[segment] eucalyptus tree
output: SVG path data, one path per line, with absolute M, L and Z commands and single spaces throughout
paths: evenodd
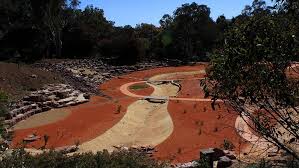
M 163 44 L 167 43 L 165 47 L 171 46 L 167 49 L 171 51 L 169 52 L 175 51 L 177 56 L 176 57 L 182 60 L 187 61 L 194 56 L 198 56 L 202 55 L 212 47 L 217 38 L 217 28 L 215 22 L 211 19 L 210 14 L 210 9 L 205 5 L 199 5 L 195 3 L 190 4 L 184 4 L 180 7 L 175 10 L 172 16 L 170 15 L 164 15 L 160 22 L 161 26 L 164 30 L 164 36 L 162 36 Z
M 256 9 L 247 13 L 246 18 L 243 11 L 242 17 L 237 17 L 232 26 L 225 34 L 226 42 L 223 47 L 215 52 L 212 57 L 210 66 L 207 70 L 207 78 L 202 83 L 205 89 L 206 95 L 212 96 L 213 100 L 222 99 L 230 105 L 238 114 L 244 118 L 248 125 L 267 140 L 275 145 L 279 148 L 284 150 L 299 160 L 299 149 L 295 142 L 299 140 L 299 113 L 298 105 L 299 81 L 295 78 L 290 78 L 287 74 L 292 65 L 293 60 L 298 59 L 298 38 L 296 35 L 298 28 L 294 28 L 294 22 L 284 14 L 276 11 L 278 10 L 269 11 L 268 8 L 261 8 L 261 5 L 254 4 L 250 7 Z

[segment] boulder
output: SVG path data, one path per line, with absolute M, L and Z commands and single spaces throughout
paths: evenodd
M 42 102 L 46 100 L 46 98 L 42 95 L 38 94 L 34 94 L 34 93 L 30 95 L 23 98 L 24 101 L 38 102 Z
M 204 149 L 200 150 L 200 158 L 203 159 L 207 159 L 208 163 L 209 161 L 209 166 L 212 167 L 213 167 L 213 160 L 214 162 L 213 158 L 214 152 L 215 154 L 214 148 L 207 148 L 209 149 Z
M 75 102 L 78 103 L 84 103 L 88 101 L 89 100 L 85 98 L 84 95 L 85 94 L 81 94 L 76 98 Z
M 236 156 L 230 153 L 225 155 L 226 156 L 230 159 L 232 160 L 236 160 L 237 159 Z
M 68 92 L 64 91 L 57 91 L 59 92 L 55 92 L 55 96 L 56 96 L 61 99 L 64 99 L 68 97 Z
M 73 101 L 77 98 L 75 97 L 67 97 L 69 98 L 62 99 L 58 101 L 57 102 L 57 103 L 62 104 L 67 103 L 71 101 Z
M 32 134 L 30 135 L 26 135 L 28 136 L 24 138 L 23 141 L 28 142 L 32 142 L 40 139 L 42 137 Z
M 218 148 L 214 148 L 213 151 L 214 151 L 213 156 L 214 161 L 219 159 L 220 157 L 225 156 L 225 152 L 222 150 Z
M 221 158 L 220 156 L 217 166 L 217 168 L 224 168 L 228 167 L 232 165 L 232 160 L 230 159 L 226 156 L 222 156 Z
M 144 99 L 152 103 L 157 103 L 164 104 L 168 98 L 166 97 L 158 97 L 150 96 L 146 96 Z
M 71 145 L 73 146 L 66 146 L 55 148 L 55 151 L 60 152 L 62 152 L 64 154 L 76 152 L 78 149 L 79 148 L 75 145 Z
M 31 75 L 30 76 L 30 77 L 35 79 L 36 77 L 37 79 L 37 75 L 33 74 Z
M 90 94 L 85 93 L 83 96 L 85 99 L 90 99 Z

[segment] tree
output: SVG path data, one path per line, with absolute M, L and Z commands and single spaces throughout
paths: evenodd
M 71 0 L 70 5 L 71 8 L 75 10 L 76 8 L 77 10 L 77 8 L 80 4 L 81 2 L 78 0 Z
M 211 65 L 208 70 L 207 78 L 203 83 L 207 95 L 213 96 L 213 100 L 222 99 L 237 111 L 242 117 L 250 119 L 244 121 L 267 140 L 281 149 L 286 151 L 297 159 L 299 159 L 299 154 L 292 141 L 299 139 L 299 135 L 298 110 L 296 106 L 299 86 L 298 80 L 288 78 L 286 71 L 290 68 L 292 61 L 298 57 L 298 40 L 295 34 L 297 30 L 293 28 L 294 24 L 284 15 L 279 14 L 274 11 L 272 13 L 260 11 L 258 7 L 258 12 L 254 11 L 246 19 L 238 17 L 232 26 L 225 35 L 226 42 L 221 50 L 217 50 L 213 55 Z
M 65 20 L 63 20 L 62 15 L 63 9 L 67 8 L 66 7 L 66 1 L 64 0 L 49 0 L 47 4 L 46 5 L 45 15 L 45 19 L 44 17 L 45 24 L 49 31 L 49 37 L 55 47 L 55 53 L 58 58 L 62 57 L 61 56 L 62 45 L 62 41 L 61 39 L 63 27 L 65 26 Z
M 154 53 L 156 40 L 160 32 L 160 28 L 159 28 L 154 25 L 150 24 L 143 23 L 141 24 L 140 24 L 135 27 L 136 37 L 138 40 L 140 44 L 140 57 L 144 58 L 142 59 L 148 58 L 152 58 L 154 57 Z
M 217 30 L 216 25 L 210 17 L 210 9 L 205 5 L 199 5 L 195 3 L 191 4 L 184 4 L 180 7 L 175 10 L 173 16 L 168 15 L 164 15 L 160 22 L 161 25 L 164 29 L 162 40 L 170 39 L 170 41 L 165 47 L 166 51 L 169 51 L 170 53 L 165 52 L 167 55 L 174 51 L 177 53 L 175 57 L 185 61 L 191 60 L 193 56 L 201 57 L 198 55 L 205 55 L 205 52 L 209 51 L 212 47 L 217 37 Z

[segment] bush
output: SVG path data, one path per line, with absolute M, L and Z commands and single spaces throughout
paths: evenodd
M 145 155 L 132 151 L 124 151 L 114 152 L 110 154 L 106 151 L 102 152 L 99 152 L 95 154 L 89 153 L 79 154 L 75 154 L 72 156 L 67 156 L 57 152 L 44 153 L 36 156 L 32 156 L 24 152 L 24 150 L 15 150 L 11 156 L 4 157 L 0 165 L 0 168 L 9 167 L 30 167 L 49 168 L 47 167 L 56 168 L 67 168 L 71 167 L 82 168 L 94 168 L 98 167 L 111 168 L 162 168 L 167 166 L 165 164 L 161 164 Z
M 226 150 L 233 150 L 235 148 L 234 144 L 230 141 L 226 139 L 225 139 L 222 145 L 222 148 Z
M 212 166 L 210 164 L 211 162 L 209 158 L 202 158 L 198 161 L 196 162 L 198 162 L 198 166 L 195 167 L 197 168 L 209 168 Z
M 3 117 L 4 117 L 7 112 L 8 95 L 3 91 L 0 90 L 0 118 Z

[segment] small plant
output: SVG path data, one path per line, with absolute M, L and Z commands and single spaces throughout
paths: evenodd
M 199 137 L 202 133 L 202 132 L 201 128 L 199 128 L 198 133 Z
M 221 147 L 226 150 L 233 150 L 235 147 L 232 142 L 226 139 L 225 139 Z
M 79 140 L 75 140 L 74 145 L 75 143 L 76 148 L 77 147 L 80 145 L 80 141 Z
M 46 133 L 43 137 L 44 143 L 44 147 L 43 145 L 42 149 L 45 149 L 49 139 L 49 137 Z
M 183 113 L 186 114 L 187 112 L 188 111 L 184 109 Z
M 194 110 L 195 109 L 197 108 L 197 104 L 195 103 L 193 106 Z
M 199 126 L 203 126 L 204 125 L 204 121 L 199 120 L 194 123 Z
M 119 114 L 121 111 L 122 106 L 120 105 L 117 106 L 116 114 Z
M 6 116 L 4 115 L 8 112 L 7 107 L 9 97 L 8 96 L 5 92 L 0 90 L 0 118 Z
M 215 127 L 213 131 L 214 132 L 218 132 L 218 130 L 219 132 L 218 127 Z
M 8 100 L 8 96 L 5 92 L 0 90 L 0 102 L 7 102 Z
M 195 167 L 198 168 L 211 168 L 212 165 L 211 164 L 210 158 L 204 157 L 205 158 L 200 158 L 200 159 L 198 162 L 197 160 L 198 166 Z
M 182 153 L 182 148 L 178 148 L 177 153 L 180 154 Z
M 203 112 L 206 112 L 207 110 L 205 106 L 203 109 Z

